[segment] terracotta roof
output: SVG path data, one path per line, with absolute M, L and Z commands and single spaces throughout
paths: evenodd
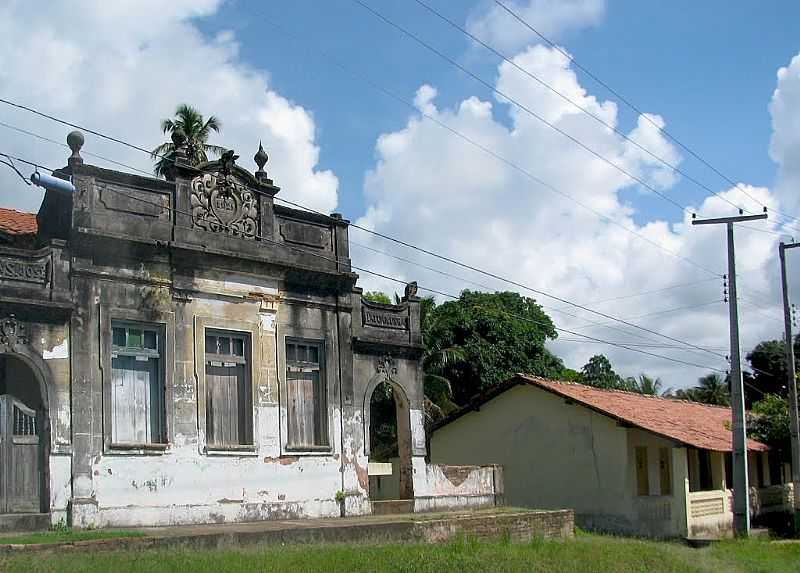
M 17 211 L 12 209 L 0 208 L 0 232 L 10 235 L 32 235 L 37 233 L 38 229 L 36 214 Z
M 515 378 L 483 395 L 477 397 L 466 407 L 455 412 L 438 424 L 436 428 L 447 424 L 511 388 L 521 384 L 529 384 L 566 398 L 614 419 L 692 447 L 729 453 L 732 449 L 731 414 L 730 408 L 616 390 L 604 390 L 577 383 L 554 381 L 530 375 L 518 374 Z M 767 451 L 769 446 L 748 438 L 748 449 L 755 451 Z

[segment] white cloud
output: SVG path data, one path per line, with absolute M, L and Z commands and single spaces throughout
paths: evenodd
M 605 0 L 502 0 L 510 9 L 542 34 L 550 39 L 557 38 L 566 32 L 597 24 L 603 17 L 605 10 Z M 506 53 L 512 52 L 530 43 L 540 42 L 540 38 L 494 2 L 487 1 L 468 18 L 467 27 L 472 34 Z
M 235 34 L 225 31 L 210 39 L 196 28 L 192 18 L 207 17 L 219 10 L 221 0 L 181 0 L 164 3 L 153 0 L 132 2 L 95 0 L 50 2 L 45 13 L 37 3 L 13 1 L 0 4 L 0 91 L 2 95 L 150 149 L 164 140 L 159 128 L 160 119 L 171 116 L 177 104 L 185 102 L 197 107 L 203 114 L 219 116 L 224 126 L 221 135 L 213 136 L 212 142 L 237 150 L 242 166 L 254 170 L 253 156 L 261 139 L 271 158 L 266 168 L 282 190 L 280 195 L 327 212 L 336 208 L 338 180 L 332 172 L 319 170 L 314 118 L 311 113 L 270 88 L 267 75 L 240 62 Z M 2 150 L 55 167 L 64 165 L 69 151 L 0 128 Z M 0 171 L 0 204 L 35 212 L 41 199 L 40 191 L 26 187 L 5 168 Z M 87 135 L 84 151 L 102 154 L 150 172 L 153 164 L 145 154 Z M 0 105 L 0 120 L 64 141 L 69 128 Z M 84 154 L 85 161 L 103 165 L 102 161 Z
M 634 317 L 673 308 L 699 305 L 722 299 L 722 280 L 707 280 L 710 275 L 541 186 L 518 171 L 440 128 L 431 120 L 414 114 L 404 127 L 377 139 L 377 164 L 366 174 L 365 193 L 370 207 L 360 223 L 564 298 L 584 303 L 698 281 L 696 285 L 646 296 L 597 304 L 598 310 L 619 317 Z M 434 87 L 423 86 L 417 95 L 417 107 L 597 211 L 678 255 L 722 274 L 726 261 L 724 227 L 693 227 L 688 216 L 674 223 L 656 220 L 638 226 L 634 221 L 635 205 L 624 202 L 619 193 L 633 184 L 622 174 L 516 108 L 510 108 L 511 126 L 497 120 L 495 107 L 508 105 L 470 97 L 451 108 L 436 107 Z M 497 86 L 619 165 L 668 193 L 676 178 L 672 171 L 506 64 L 500 65 Z M 776 236 L 741 228 L 736 234 L 742 293 L 768 307 L 755 312 L 744 301 L 741 306 L 743 349 L 781 332 L 775 269 Z M 689 310 L 634 319 L 637 324 L 697 345 L 720 348 L 719 354 L 728 355 L 727 307 L 720 302 Z M 664 377 L 667 386 L 688 387 L 706 371 L 591 343 L 556 342 L 552 347 L 572 367 L 579 368 L 594 353 L 605 352 L 624 375 L 635 375 L 643 371 Z M 582 106 L 616 127 L 617 106 L 585 92 L 562 53 L 537 45 L 515 56 L 518 64 L 534 71 Z M 411 251 L 402 255 L 485 285 L 480 287 L 353 248 L 359 264 L 455 294 L 463 288 L 515 289 L 506 284 Z M 608 340 L 642 342 L 640 336 L 661 344 L 675 344 L 615 323 L 609 328 L 590 326 L 586 320 L 606 320 L 522 290 L 550 308 L 561 308 L 582 318 L 577 319 L 549 310 L 558 325 Z M 651 123 L 641 119 L 627 135 L 670 163 L 679 164 L 682 157 Z M 718 368 L 726 368 L 723 357 L 666 348 L 646 348 L 652 352 Z M 721 198 L 708 197 L 695 206 L 703 216 L 731 215 L 732 207 Z M 778 209 L 778 199 L 765 188 L 746 187 L 748 193 Z M 364 276 L 366 284 L 392 292 L 400 287 Z M 353 229 L 352 240 L 376 245 L 380 242 Z M 727 189 L 720 195 L 738 203 L 743 193 L 738 189 Z M 649 119 L 662 127 L 666 120 L 654 114 Z M 776 229 L 775 221 L 759 224 L 765 229 Z
M 772 119 L 773 134 L 770 145 L 770 155 L 779 167 L 779 173 L 776 190 L 788 211 L 794 213 L 800 211 L 800 139 L 800 53 L 793 58 L 788 66 L 780 68 L 777 73 L 777 85 L 769 107 Z

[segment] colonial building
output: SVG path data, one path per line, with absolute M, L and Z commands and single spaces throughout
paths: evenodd
M 348 222 L 338 215 L 326 216 L 281 206 L 273 200 L 279 189 L 263 170 L 268 156 L 259 148 L 254 175 L 235 164 L 233 152 L 199 167 L 186 166 L 183 134 L 175 134 L 176 164 L 167 181 L 86 165 L 80 155 L 84 136 L 74 131 L 67 139 L 73 154 L 55 176 L 73 182 L 74 192 L 48 188 L 37 216 L 0 211 L 0 528 L 65 521 L 77 527 L 179 524 L 364 514 L 374 510 L 369 491 L 370 398 L 378 384 L 390 384 L 397 405 L 398 493 L 410 510 L 494 503 L 499 484 L 493 467 L 454 471 L 425 463 L 419 301 L 412 283 L 399 305 L 382 305 L 362 300 L 348 253 Z
M 699 537 L 732 534 L 731 451 L 731 409 L 620 391 L 598 389 L 580 384 L 548 380 L 533 376 L 519 375 L 442 421 L 431 435 L 431 460 L 449 464 L 501 463 L 504 468 L 506 501 L 513 506 L 544 508 L 574 508 L 576 524 L 585 528 L 623 534 L 659 537 Z M 748 439 L 751 510 L 754 518 L 789 510 L 792 498 L 787 469 L 777 456 L 770 456 L 767 445 Z

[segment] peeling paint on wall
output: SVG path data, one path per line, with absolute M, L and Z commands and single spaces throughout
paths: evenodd
M 61 359 L 69 358 L 68 339 L 65 338 L 60 344 L 53 346 L 50 350 L 44 349 L 42 351 L 42 356 L 44 360 Z M 43 347 L 46 343 L 44 337 L 41 342 Z

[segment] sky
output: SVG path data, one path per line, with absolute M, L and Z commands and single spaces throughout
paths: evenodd
M 162 141 L 158 123 L 184 101 L 220 118 L 224 129 L 212 142 L 235 149 L 249 169 L 260 139 L 271 157 L 267 169 L 285 198 L 331 213 L 532 287 L 526 290 L 351 230 L 353 263 L 440 291 L 456 293 L 465 288 L 515 290 L 537 299 L 563 331 L 551 348 L 576 370 L 594 353 L 605 352 L 622 375 L 649 374 L 662 377 L 665 386 L 686 387 L 712 369 L 727 369 L 728 307 L 721 301 L 726 253 L 723 227 L 691 227 L 690 212 L 702 217 L 736 215 L 735 205 L 754 213 L 769 205 L 771 219 L 736 227 L 743 350 L 782 333 L 776 241 L 800 234 L 798 189 L 800 185 L 800 4 L 793 2 L 562 0 L 509 0 L 508 6 L 559 46 L 551 48 L 488 0 L 424 2 L 504 55 L 518 67 L 501 60 L 413 0 L 361 0 L 483 80 L 479 82 L 351 0 L 312 1 L 178 0 L 171 2 L 51 1 L 46 12 L 20 0 L 0 2 L 0 95 L 150 149 Z M 9 129 L 10 124 L 62 143 L 69 128 L 0 104 L 0 151 L 56 167 L 65 164 L 67 149 Z M 153 166 L 145 154 L 87 135 L 84 156 L 88 162 L 110 166 L 90 152 L 149 172 Z M 4 168 L 0 173 L 0 205 L 36 212 L 42 196 Z M 402 290 L 398 284 L 361 273 L 360 284 L 369 289 Z M 622 325 L 548 297 L 543 292 L 642 327 Z M 646 354 L 583 339 L 579 335 L 635 345 Z M 375 249 L 460 277 L 453 278 L 380 254 Z M 567 102 L 519 71 L 521 67 L 572 100 Z M 561 50 L 617 92 L 613 94 L 572 63 Z M 575 104 L 616 129 L 617 133 L 578 109 Z M 797 261 L 789 278 L 800 278 Z

